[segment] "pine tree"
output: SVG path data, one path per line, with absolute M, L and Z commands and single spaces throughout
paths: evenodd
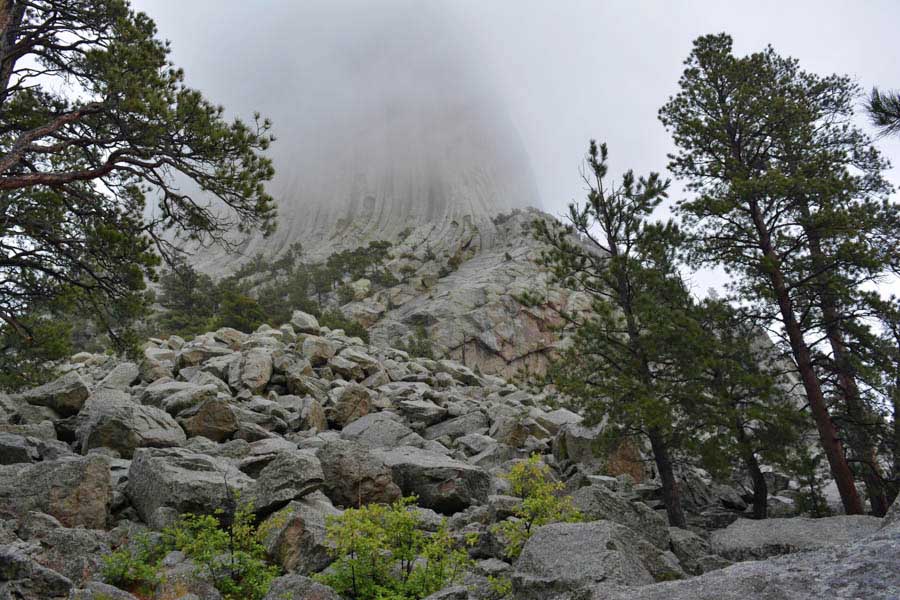
M 883 135 L 895 135 L 900 134 L 900 92 L 894 91 L 881 91 L 877 87 L 872 89 L 866 108 L 873 124 L 880 129 Z
M 883 198 L 889 188 L 881 176 L 884 162 L 866 138 L 850 121 L 856 89 L 847 77 L 821 77 L 801 71 L 796 60 L 780 57 L 772 48 L 741 58 L 732 55 L 732 39 L 725 34 L 700 37 L 695 43 L 680 82 L 680 90 L 660 111 L 661 122 L 672 131 L 678 151 L 671 159 L 670 170 L 687 180 L 696 197 L 679 203 L 678 209 L 694 239 L 693 264 L 721 264 L 736 277 L 735 288 L 741 299 L 752 302 L 758 324 L 765 327 L 776 321 L 798 369 L 829 465 L 849 515 L 863 510 L 839 432 L 829 410 L 823 366 L 842 380 L 835 392 L 847 413 L 858 418 L 863 412 L 852 361 L 846 352 L 845 333 L 856 313 L 862 284 L 877 279 L 888 265 L 897 243 L 895 209 Z M 871 441 L 861 434 L 849 437 L 857 458 L 871 456 Z M 870 467 L 863 472 L 868 479 L 876 478 Z M 823 341 L 821 352 L 809 336 Z
M 695 395 L 681 380 L 685 358 L 688 354 L 683 327 L 686 292 L 674 268 L 666 239 L 675 235 L 673 226 L 648 222 L 651 214 L 665 196 L 669 184 L 655 173 L 639 179 L 629 170 L 617 186 L 607 182 L 607 148 L 592 141 L 587 158 L 587 169 L 584 178 L 589 187 L 587 203 L 569 205 L 568 226 L 537 219 L 533 225 L 535 237 L 546 244 L 539 261 L 550 269 L 556 281 L 567 287 L 586 292 L 592 299 L 590 315 L 563 314 L 575 329 L 570 348 L 550 368 L 550 379 L 585 412 L 589 423 L 606 422 L 608 431 L 640 436 L 649 441 L 662 486 L 669 522 L 674 526 L 686 526 L 672 454 L 682 436 L 689 436 L 688 425 L 678 408 L 680 402 Z
M 261 154 L 272 140 L 269 123 L 257 117 L 252 124 L 224 120 L 224 111 L 184 84 L 182 71 L 169 62 L 169 44 L 156 39 L 156 27 L 148 15 L 130 10 L 127 0 L 6 0 L 0 3 L 0 204 L 4 217 L 0 232 L 0 273 L 4 282 L 0 296 L 0 317 L 10 330 L 29 337 L 25 316 L 31 309 L 63 296 L 77 299 L 81 312 L 100 318 L 133 306 L 141 299 L 146 277 L 153 277 L 159 254 L 172 255 L 175 250 L 164 233 L 224 242 L 228 231 L 273 230 L 275 207 L 263 184 L 273 176 L 272 163 Z M 146 204 L 153 204 L 152 218 L 147 217 Z

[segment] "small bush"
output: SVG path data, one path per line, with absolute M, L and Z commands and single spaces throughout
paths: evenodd
M 511 483 L 512 494 L 522 499 L 512 519 L 508 519 L 494 526 L 494 532 L 506 541 L 505 553 L 511 559 L 519 556 L 525 543 L 531 536 L 534 529 L 543 525 L 559 522 L 580 522 L 583 516 L 573 506 L 571 497 L 559 494 L 565 485 L 551 479 L 549 467 L 543 463 L 537 454 L 533 454 L 529 459 L 516 464 L 504 478 Z
M 435 534 L 423 531 L 418 514 L 412 509 L 416 497 L 407 497 L 388 505 L 372 504 L 356 509 L 348 509 L 342 515 L 329 518 L 327 526 L 327 539 L 332 545 L 332 554 L 336 559 L 328 572 L 315 576 L 317 580 L 332 587 L 342 596 L 355 600 L 416 600 L 424 598 L 459 579 L 463 572 L 471 563 L 465 550 L 457 548 L 444 523 Z
M 146 533 L 135 538 L 133 543 L 102 557 L 103 563 L 101 570 L 104 580 L 110 584 L 133 593 L 148 594 L 160 583 L 161 579 L 159 574 L 161 561 L 167 551 L 163 544 L 154 543 Z
M 319 318 L 320 325 L 333 329 L 341 329 L 349 336 L 354 337 L 358 337 L 368 344 L 369 340 L 369 333 L 361 324 L 354 320 L 346 317 L 338 309 L 334 309 L 323 312 Z
M 104 557 L 102 573 L 106 582 L 134 593 L 149 594 L 162 581 L 161 562 L 165 554 L 178 549 L 195 563 L 197 575 L 209 579 L 226 600 L 259 600 L 266 595 L 273 579 L 281 573 L 278 567 L 267 562 L 263 540 L 277 521 L 271 521 L 264 527 L 255 526 L 252 505 L 244 505 L 229 516 L 220 510 L 214 515 L 185 514 L 171 527 L 164 530 L 159 541 L 153 543 L 147 535 L 138 537 L 132 545 L 121 548 Z

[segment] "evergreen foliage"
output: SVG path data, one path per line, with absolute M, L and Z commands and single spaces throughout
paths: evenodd
M 316 577 L 321 582 L 332 587 L 342 596 L 352 600 L 420 600 L 458 580 L 470 563 L 466 550 L 457 547 L 445 523 L 434 533 L 426 533 L 415 508 L 415 497 L 407 497 L 388 505 L 372 503 L 362 507 L 349 509 L 339 516 L 329 518 L 327 526 L 327 539 L 332 545 L 332 554 L 336 560 L 329 569 Z
M 761 327 L 772 328 L 773 322 L 795 361 L 826 456 L 848 514 L 863 511 L 842 441 L 846 437 L 856 459 L 868 464 L 863 471 L 871 488 L 878 485 L 877 467 L 869 458 L 873 442 L 865 430 L 850 428 L 850 436 L 841 436 L 828 405 L 833 397 L 850 422 L 862 422 L 867 412 L 857 381 L 856 366 L 847 348 L 847 332 L 856 317 L 863 284 L 878 280 L 897 252 L 896 207 L 884 198 L 889 188 L 881 174 L 885 163 L 868 138 L 852 124 L 853 101 L 859 91 L 848 78 L 834 75 L 822 77 L 802 71 L 796 60 L 780 56 L 770 47 L 742 58 L 732 55 L 732 39 L 724 34 L 697 38 L 680 81 L 680 91 L 659 111 L 662 122 L 672 132 L 678 151 L 669 163 L 673 174 L 684 179 L 695 196 L 677 204 L 693 244 L 692 265 L 722 265 L 735 277 L 733 291 Z M 880 500 L 872 505 L 877 514 L 884 506 Z M 834 389 L 827 388 L 832 378 L 838 382 Z
M 505 553 L 508 558 L 515 559 L 521 554 L 522 549 L 537 527 L 558 522 L 578 522 L 582 520 L 581 514 L 575 509 L 570 496 L 560 494 L 565 486 L 552 478 L 549 467 L 542 462 L 539 455 L 533 454 L 527 460 L 516 463 L 504 477 L 511 484 L 511 493 L 522 499 L 515 511 L 514 518 L 505 520 L 495 525 L 493 529 L 505 542 Z M 495 590 L 499 594 L 506 590 L 503 582 L 499 582 Z
M 275 207 L 263 184 L 273 176 L 272 164 L 262 154 L 270 144 L 269 123 L 257 116 L 252 124 L 224 119 L 224 111 L 184 84 L 184 74 L 169 61 L 169 45 L 157 39 L 155 25 L 147 15 L 132 10 L 126 0 L 10 0 L 0 4 L 0 200 L 4 217 L 0 232 L 0 255 L 2 336 L 20 335 L 24 342 L 7 346 L 7 352 L 28 365 L 27 347 L 42 343 L 40 336 L 49 334 L 48 348 L 55 346 L 59 331 L 37 326 L 60 311 L 59 299 L 75 314 L 88 315 L 122 349 L 129 344 L 123 328 L 145 311 L 145 280 L 154 278 L 160 254 L 170 257 L 178 253 L 167 241 L 173 233 L 185 238 L 224 241 L 226 232 L 259 229 L 268 233 L 274 226 Z M 144 208 L 154 206 L 153 218 Z

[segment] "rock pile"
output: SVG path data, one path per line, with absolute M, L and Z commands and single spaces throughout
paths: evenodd
M 147 343 L 137 364 L 90 353 L 73 356 L 59 379 L 23 394 L 0 397 L 0 599 L 135 598 L 101 581 L 101 556 L 133 540 L 138 532 L 163 528 L 183 513 L 212 513 L 239 498 L 251 501 L 260 522 L 279 511 L 266 540 L 267 554 L 288 573 L 275 582 L 269 597 L 338 599 L 333 591 L 307 578 L 330 565 L 325 519 L 349 507 L 416 494 L 423 522 L 437 524 L 444 517 L 454 535 L 480 534 L 469 555 L 477 562 L 462 586 L 446 589 L 434 598 L 490 598 L 487 576 L 509 576 L 515 598 L 734 598 L 701 594 L 733 584 L 748 598 L 752 589 L 790 590 L 791 594 L 755 597 L 822 597 L 828 585 L 872 598 L 888 598 L 889 585 L 900 586 L 898 571 L 888 572 L 887 563 L 900 559 L 900 529 L 869 518 L 834 520 L 826 528 L 797 519 L 757 523 L 742 520 L 714 534 L 668 528 L 658 501 L 658 486 L 638 468 L 619 469 L 623 461 L 593 454 L 599 429 L 581 426 L 579 416 L 497 377 L 483 375 L 455 361 L 414 358 L 399 350 L 374 346 L 320 326 L 312 316 L 296 312 L 291 324 L 275 329 L 264 325 L 250 335 L 226 328 L 186 341 L 176 336 Z M 564 483 L 587 522 L 549 525 L 537 530 L 514 563 L 507 560 L 490 526 L 511 516 L 517 503 L 502 476 L 514 461 L 538 452 Z M 150 597 L 219 599 L 218 591 L 197 576 L 190 560 L 175 553 L 163 560 L 167 575 Z M 740 493 L 693 480 L 694 497 L 713 504 L 696 509 L 740 516 Z M 728 563 L 799 550 L 811 552 L 723 569 Z M 829 577 L 800 593 L 819 561 Z M 704 573 L 702 577 L 675 584 L 655 583 Z M 872 574 L 851 567 L 874 560 Z M 830 541 L 847 545 L 845 551 L 828 547 Z

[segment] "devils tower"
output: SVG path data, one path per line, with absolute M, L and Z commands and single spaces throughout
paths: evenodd
M 271 237 L 246 239 L 239 248 L 240 255 L 276 255 L 297 241 L 312 255 L 326 256 L 337 249 L 362 245 L 371 240 L 394 240 L 404 230 L 426 224 L 435 226 L 428 236 L 438 244 L 453 222 L 472 221 L 484 235 L 491 233 L 490 217 L 514 208 L 538 205 L 537 193 L 527 154 L 512 122 L 466 42 L 465 32 L 447 23 L 440 9 L 400 0 L 380 7 L 376 16 L 370 8 L 352 12 L 347 6 L 330 8 L 327 15 L 318 14 L 325 27 L 341 23 L 350 30 L 319 34 L 319 49 L 329 68 L 319 72 L 311 60 L 301 61 L 296 72 L 279 72 L 280 82 L 302 81 L 293 85 L 293 101 L 281 101 L 272 114 L 277 140 L 272 149 L 277 175 L 270 188 L 279 208 L 278 229 Z M 220 273 L 235 263 L 233 256 L 201 252 L 195 257 L 199 267 Z

